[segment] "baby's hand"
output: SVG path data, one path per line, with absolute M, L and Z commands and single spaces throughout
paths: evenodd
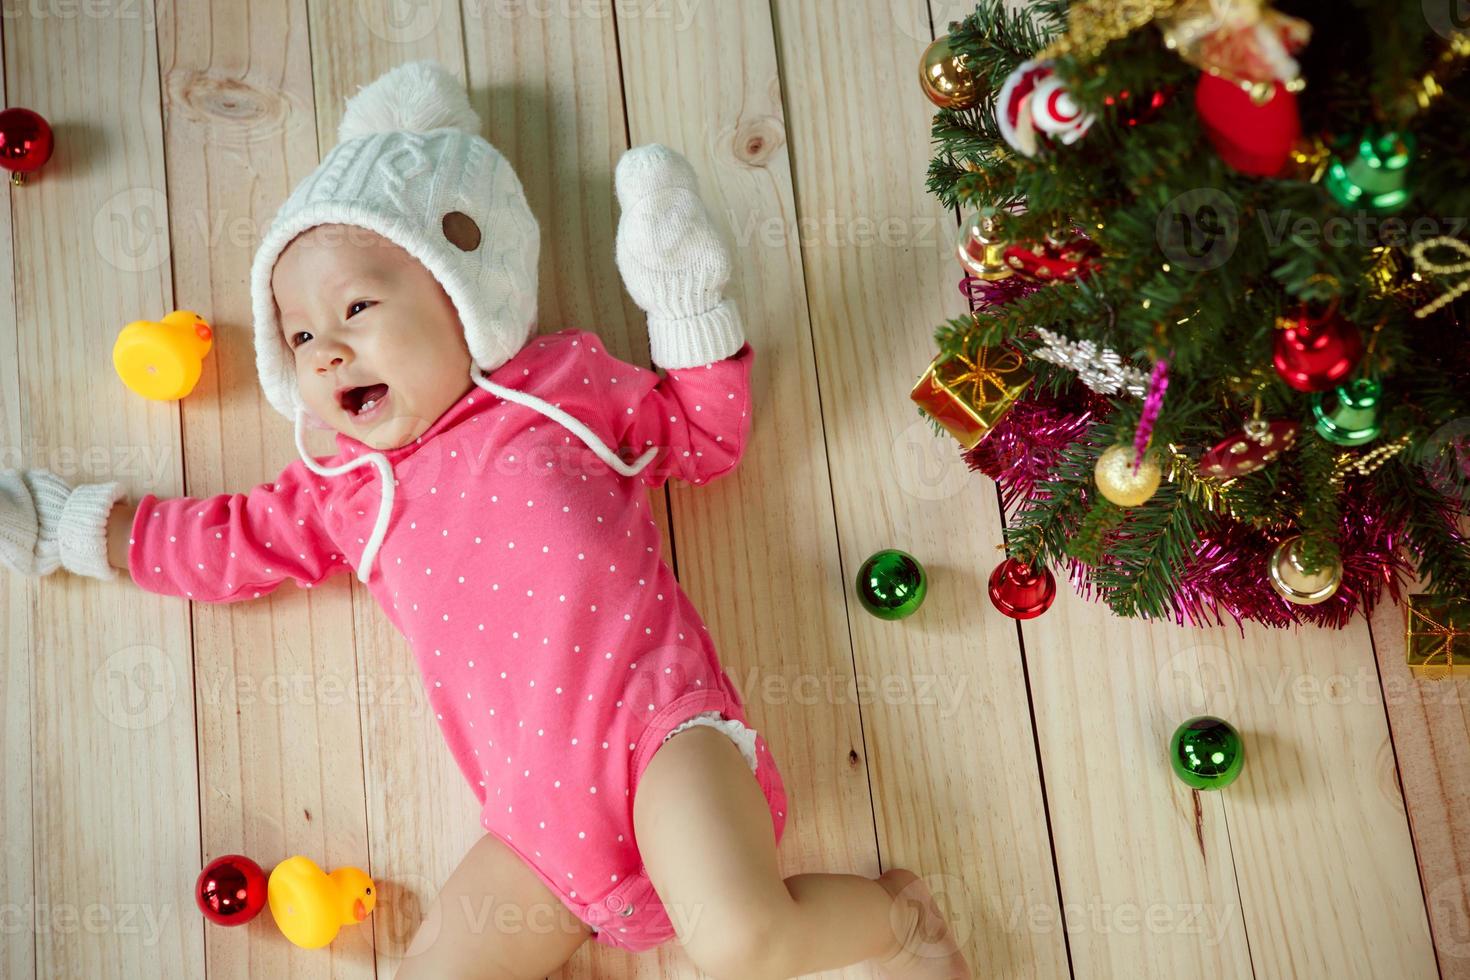
M 61 566 L 73 573 L 108 580 L 116 577 L 107 559 L 107 522 L 115 502 L 124 495 L 120 483 L 88 484 L 73 488 L 52 472 L 42 469 L 0 471 L 0 563 L 18 574 L 37 577 L 48 575 Z
M 618 164 L 615 175 L 616 192 L 622 211 L 616 241 L 616 261 L 631 297 L 648 313 L 652 361 L 665 369 L 700 366 L 735 354 L 745 341 L 735 304 L 722 296 L 731 272 L 731 258 L 698 192 L 697 177 L 687 160 L 668 147 L 652 144 L 627 151 Z

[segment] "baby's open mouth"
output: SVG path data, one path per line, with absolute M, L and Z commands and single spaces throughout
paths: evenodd
M 386 399 L 389 388 L 386 384 L 378 383 L 370 385 L 355 387 L 339 391 L 338 396 L 339 404 L 348 414 L 359 417 L 365 417 L 372 414 L 379 405 Z

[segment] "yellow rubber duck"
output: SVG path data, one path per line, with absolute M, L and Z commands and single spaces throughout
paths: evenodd
M 268 903 L 275 922 L 288 940 L 301 948 L 318 948 L 330 944 L 343 926 L 363 921 L 375 906 L 375 888 L 372 879 L 357 867 L 342 867 L 328 875 L 309 858 L 298 855 L 284 860 L 273 869 L 268 880 Z
M 212 347 L 213 334 L 210 325 L 192 310 L 175 310 L 164 317 L 162 322 L 136 321 L 128 324 L 119 334 L 113 350 L 114 366 L 119 376 L 130 389 L 147 398 L 162 401 L 182 399 L 192 391 L 201 376 L 203 359 Z

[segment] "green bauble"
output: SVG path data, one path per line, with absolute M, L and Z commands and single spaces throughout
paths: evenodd
M 1312 403 L 1316 431 L 1324 440 L 1340 446 L 1358 446 L 1374 440 L 1381 434 L 1380 414 L 1382 389 L 1378 382 L 1370 378 L 1360 378 L 1337 388 L 1331 394 L 1315 394 Z
M 1382 133 L 1369 132 L 1358 141 L 1354 158 L 1346 160 L 1339 156 L 1334 158 L 1324 179 L 1324 184 L 1335 199 L 1344 206 L 1385 214 L 1398 211 L 1407 204 L 1413 192 L 1408 182 L 1409 170 L 1414 158 L 1415 144 L 1412 134 L 1390 131 Z
M 897 549 L 886 549 L 875 553 L 862 564 L 856 576 L 856 590 L 862 606 L 875 617 L 891 620 L 902 619 L 916 612 L 924 600 L 927 588 L 927 577 L 922 565 L 911 555 Z
M 1243 743 L 1237 730 L 1227 722 L 1213 716 L 1199 716 L 1183 723 L 1175 730 L 1170 743 L 1170 761 L 1176 775 L 1188 785 L 1196 789 L 1209 790 L 1221 789 L 1233 782 L 1241 771 L 1244 760 Z

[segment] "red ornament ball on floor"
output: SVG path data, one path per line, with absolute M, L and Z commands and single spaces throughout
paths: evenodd
M 197 879 L 195 893 L 196 903 L 206 918 L 219 925 L 232 926 L 243 925 L 255 917 L 265 906 L 267 899 L 267 878 L 260 866 L 248 857 L 236 853 L 219 857 L 206 866 Z

